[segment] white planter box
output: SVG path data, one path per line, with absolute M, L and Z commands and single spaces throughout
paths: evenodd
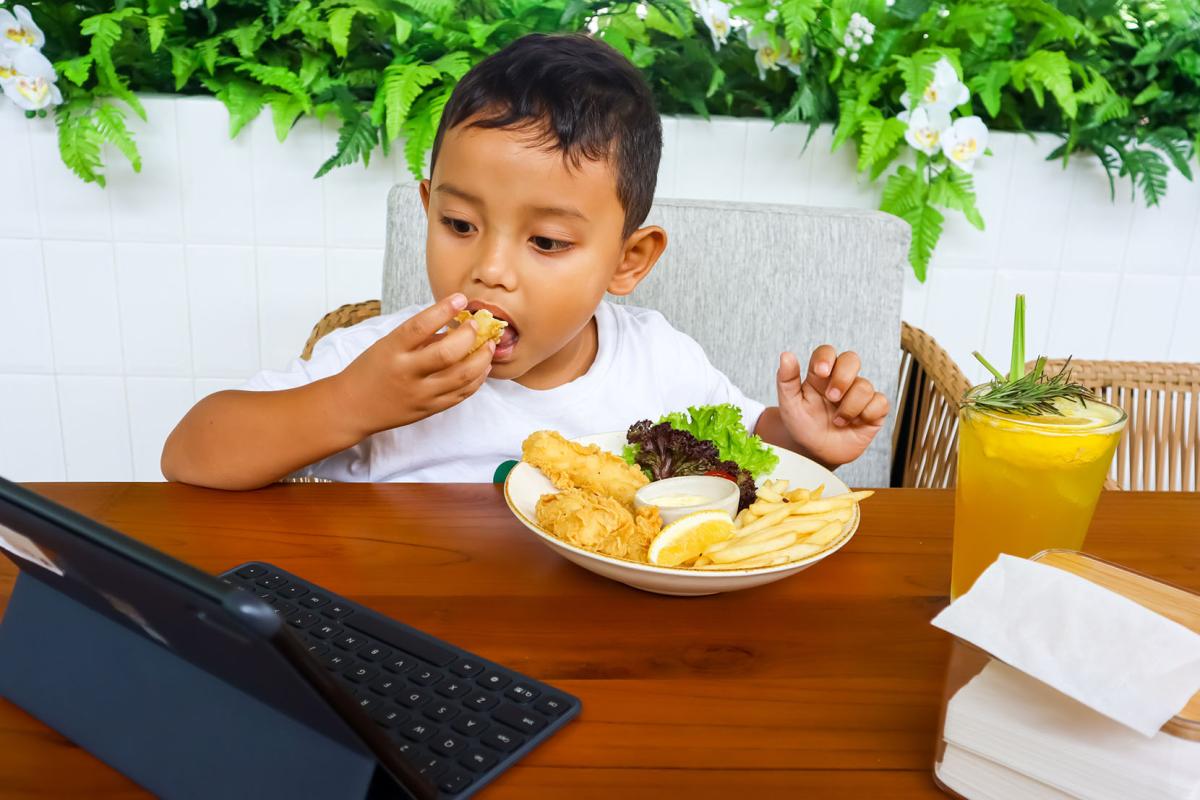
M 317 182 L 310 177 L 333 148 L 335 129 L 307 120 L 280 146 L 266 114 L 231 142 L 225 109 L 211 98 L 146 97 L 150 124 L 133 121 L 145 168 L 136 176 L 119 156 L 109 153 L 109 189 L 82 184 L 60 164 L 52 120 L 26 120 L 10 107 L 0 108 L 0 173 L 8 177 L 0 208 L 0 475 L 19 480 L 157 480 L 161 441 L 191 404 L 212 391 L 236 385 L 261 368 L 279 368 L 299 350 L 317 317 L 340 304 L 379 296 L 387 191 L 394 182 L 412 180 L 399 156 L 337 171 Z M 1173 174 L 1167 203 L 1147 211 L 1120 185 L 1115 205 L 1094 159 L 1077 159 L 1068 170 L 1042 160 L 1056 142 L 1055 138 L 996 135 L 975 180 L 988 229 L 980 234 L 952 216 L 926 285 L 907 280 L 903 316 L 936 336 L 973 377 L 981 377 L 969 355 L 976 348 L 1003 358 L 1008 348 L 1012 295 L 1021 290 L 1030 296 L 1029 350 L 1076 357 L 1200 360 L 1200 188 Z M 660 196 L 874 208 L 880 188 L 856 177 L 852 147 L 830 154 L 827 125 L 801 153 L 806 129 L 738 119 L 695 120 L 664 119 L 665 150 L 659 181 Z

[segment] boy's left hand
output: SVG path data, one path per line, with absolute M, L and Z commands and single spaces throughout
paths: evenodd
M 777 379 L 779 406 L 782 420 L 790 436 L 801 448 L 803 453 L 831 467 L 850 462 L 862 454 L 883 425 L 889 409 L 888 400 L 866 379 L 859 375 L 860 359 L 854 352 L 837 353 L 831 345 L 822 345 L 812 353 L 806 376 L 802 376 L 799 361 L 793 353 L 785 352 L 781 356 Z

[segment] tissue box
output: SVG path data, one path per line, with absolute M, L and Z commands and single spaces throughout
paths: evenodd
M 1200 694 L 1154 736 L 1149 738 L 1119 724 L 957 638 L 953 642 L 946 675 L 934 767 L 934 779 L 947 794 L 969 800 L 1009 800 L 1013 798 L 1078 798 L 1123 800 L 1141 798 L 1200 798 Z M 1127 598 L 1200 633 L 1200 596 L 1084 554 L 1052 549 L 1032 559 L 1073 573 Z

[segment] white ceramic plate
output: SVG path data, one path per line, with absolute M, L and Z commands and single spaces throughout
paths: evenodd
M 548 546 L 572 562 L 592 572 L 643 590 L 667 595 L 698 596 L 749 588 L 776 581 L 802 571 L 841 548 L 851 539 L 858 527 L 860 517 L 857 507 L 841 536 L 821 551 L 807 558 L 779 566 L 740 570 L 695 570 L 657 566 L 601 555 L 567 543 L 540 528 L 536 522 L 536 504 L 542 495 L 558 491 L 538 469 L 521 461 L 510 472 L 505 483 L 505 500 L 515 516 Z M 785 479 L 793 488 L 825 486 L 825 497 L 849 492 L 848 487 L 831 472 L 805 457 L 780 448 L 773 448 L 779 459 L 778 467 L 762 479 Z M 574 441 L 596 445 L 619 456 L 626 442 L 624 431 L 580 437 Z

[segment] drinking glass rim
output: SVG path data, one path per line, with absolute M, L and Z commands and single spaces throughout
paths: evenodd
M 1089 435 L 1110 433 L 1123 428 L 1127 421 L 1127 413 L 1123 408 L 1099 399 L 1083 401 L 1087 404 L 1101 405 L 1116 410 L 1120 416 L 1112 422 L 1098 427 L 1083 427 L 1057 422 L 1041 421 L 1035 416 L 1021 418 L 1002 412 L 968 406 L 964 403 L 960 403 L 959 409 L 961 413 L 966 411 L 1009 424 L 1047 432 L 1085 434 Z M 990 382 L 971 387 L 964 395 L 964 400 L 973 394 L 988 387 Z

